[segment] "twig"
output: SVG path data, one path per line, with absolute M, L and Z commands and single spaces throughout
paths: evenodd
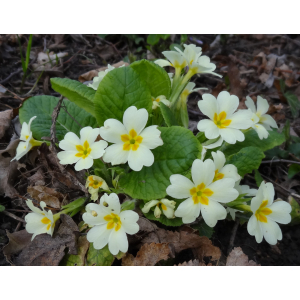
M 16 75 L 22 72 L 23 69 L 21 69 L 23 68 L 19 69 L 16 71 L 12 73 L 6 78 L 4 80 L 0 81 L 0 84 L 4 84 L 11 78 L 15 75 Z
M 236 218 L 234 226 L 232 230 L 232 233 L 230 239 L 228 248 L 227 253 L 228 256 L 231 251 L 233 247 L 235 238 L 236 236 L 237 231 L 239 224 L 239 218 Z
M 7 90 L 5 91 L 7 91 L 15 96 L 15 98 L 19 99 L 19 100 L 23 101 L 24 98 L 22 98 L 16 94 L 12 92 L 6 88 L 0 84 L 0 86 L 1 86 L 5 89 Z
M 26 213 L 30 213 L 33 211 L 26 210 L 12 209 L 6 209 L 6 211 L 21 212 Z
M 51 139 L 50 142 L 51 144 L 49 148 L 52 153 L 55 160 L 62 174 L 63 174 L 72 182 L 76 185 L 86 194 L 88 193 L 87 190 L 84 185 L 82 185 L 76 177 L 71 175 L 60 163 L 57 157 L 57 152 L 55 144 L 56 142 L 56 122 L 61 106 L 63 100 L 63 96 L 61 96 L 56 107 L 54 109 L 52 115 L 52 124 L 50 130 L 50 135 Z
M 295 164 L 299 164 L 300 166 L 300 162 L 296 161 L 294 161 L 283 159 L 274 159 L 276 160 L 272 160 L 262 161 L 261 164 L 272 163 L 283 162 Z
M 20 222 L 25 223 L 26 223 L 25 220 L 9 212 L 5 210 L 3 211 L 2 212 L 2 213 Z
M 22 223 L 23 222 L 19 221 L 14 231 L 15 232 L 17 232 L 19 229 Z M 22 218 L 24 218 L 26 214 L 24 213 L 23 212 Z

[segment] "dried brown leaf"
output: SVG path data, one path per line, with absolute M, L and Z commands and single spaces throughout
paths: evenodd
M 206 266 L 205 264 L 201 262 L 201 264 L 198 259 L 193 259 L 195 260 L 191 260 L 187 262 L 183 262 L 182 264 L 178 264 L 179 267 L 180 266 Z M 177 265 L 173 265 L 176 266 L 177 266 Z
M 178 253 L 186 249 L 192 248 L 196 255 L 198 259 L 202 261 L 204 257 L 212 257 L 212 260 L 217 260 L 221 257 L 221 252 L 219 248 L 212 245 L 212 242 L 208 238 L 204 236 L 202 237 L 197 234 L 191 233 L 185 231 L 177 232 L 168 231 L 163 229 L 158 229 L 149 233 L 146 237 L 142 239 L 141 244 L 150 243 L 169 243 L 174 249 L 176 253 Z
M 29 243 L 23 248 L 21 253 L 13 260 L 13 264 L 21 266 L 57 266 L 64 256 L 65 254 L 65 249 L 68 248 L 69 249 L 68 254 L 77 254 L 77 246 L 76 244 L 78 228 L 76 224 L 69 215 L 62 214 L 60 218 L 62 222 L 53 237 L 47 234 L 37 235 L 31 243 Z M 6 256 L 12 254 L 12 250 L 15 254 L 15 248 L 12 246 L 10 246 L 10 241 L 7 248 L 11 250 L 8 254 L 6 251 Z
M 27 191 L 33 199 L 40 200 L 38 201 L 43 201 L 47 204 L 45 205 L 55 208 L 60 209 L 61 205 L 61 203 L 65 197 L 64 195 L 54 190 L 54 189 L 43 186 L 28 186 Z
M 0 194 L 5 194 L 5 196 L 12 198 L 17 194 L 17 192 L 14 187 L 14 181 L 18 174 L 17 168 L 18 166 L 17 160 L 12 162 L 11 161 L 15 155 L 17 146 L 18 146 L 19 142 L 19 140 L 14 140 L 14 141 L 10 143 L 6 149 L 0 151 L 0 171 L 1 169 L 0 176 Z
M 164 243 L 152 243 L 150 244 L 144 244 L 138 252 L 135 258 L 132 254 L 127 253 L 125 257 L 122 258 L 122 265 L 125 266 L 153 266 L 159 262 L 161 260 L 165 260 L 169 258 L 170 249 L 169 248 L 168 244 Z
M 44 177 L 43 173 L 41 169 L 38 169 L 33 175 L 28 178 L 29 183 L 30 185 L 43 186 L 45 185 Z
M 226 266 L 260 266 L 260 265 L 251 260 L 249 262 L 247 254 L 246 256 L 240 247 L 235 247 L 230 253 L 228 257 L 227 256 Z
M 0 139 L 5 135 L 5 131 L 10 127 L 11 120 L 13 115 L 13 111 L 14 110 L 10 109 L 8 110 L 7 110 L 0 112 Z
M 239 70 L 235 63 L 231 60 L 230 61 L 228 67 L 228 75 L 230 83 L 230 93 L 237 96 L 238 98 L 242 98 L 243 96 L 243 90 L 241 86 L 241 84 Z

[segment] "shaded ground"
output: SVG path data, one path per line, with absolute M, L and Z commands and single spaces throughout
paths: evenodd
M 299 174 L 288 179 L 288 173 L 290 162 L 270 162 L 270 160 L 286 159 L 296 162 L 300 162 L 300 127 L 299 112 L 300 88 L 299 84 L 300 66 L 300 36 L 294 35 L 236 35 L 232 36 L 198 35 L 188 37 L 188 41 L 202 47 L 204 55 L 208 55 L 217 66 L 216 72 L 224 76 L 220 79 L 214 76 L 206 75 L 194 79 L 197 87 L 207 87 L 208 91 L 199 91 L 199 93 L 211 93 L 216 96 L 224 89 L 240 97 L 240 108 L 245 108 L 244 102 L 248 94 L 254 99 L 258 94 L 269 100 L 270 108 L 269 112 L 282 128 L 286 125 L 287 142 L 280 147 L 266 153 L 265 163 L 258 170 L 265 180 L 275 182 L 276 196 L 285 200 L 293 193 L 299 196 L 300 192 Z M 21 105 L 23 99 L 29 96 L 47 94 L 55 96 L 59 95 L 50 88 L 50 77 L 64 77 L 84 81 L 93 79 L 92 73 L 81 76 L 87 72 L 122 61 L 130 63 L 137 59 L 145 58 L 150 59 L 161 57 L 161 51 L 168 50 L 171 44 L 182 42 L 180 35 L 172 36 L 152 46 L 147 43 L 147 36 L 132 36 L 62 35 L 34 35 L 29 63 L 29 75 L 23 83 L 23 87 L 20 91 L 23 74 L 18 41 L 15 35 L 1 35 L 0 40 L 0 85 L 0 112 L 14 108 L 14 117 L 18 114 L 17 108 Z M 249 235 L 245 224 L 238 226 L 233 246 L 242 248 L 244 253 L 252 260 L 263 265 L 300 265 L 300 226 L 281 226 L 284 239 L 275 246 L 271 246 L 264 241 L 260 244 L 256 243 L 254 237 Z M 5 206 L 6 210 L 23 219 L 25 213 L 16 211 L 26 209 L 23 198 L 27 196 L 27 186 L 41 179 L 46 186 L 53 187 L 62 194 L 68 194 L 68 200 L 81 195 L 79 191 L 74 191 L 71 183 L 57 183 L 61 180 L 56 173 L 56 167 L 51 162 L 48 151 L 42 149 L 45 158 L 50 166 L 52 173 L 44 165 L 39 168 L 40 176 L 34 177 L 37 172 L 35 162 L 38 153 L 33 154 L 29 162 L 22 159 L 16 170 L 16 175 L 12 180 L 12 185 L 17 193 L 7 197 L 0 195 L 0 204 Z M 235 222 L 231 221 L 219 221 L 211 239 L 214 245 L 220 248 L 226 257 Z M 0 212 L 0 249 L 8 242 L 5 230 L 12 232 L 23 229 L 22 223 Z M 203 116 L 197 107 L 197 103 L 202 94 L 194 93 L 189 98 L 190 129 L 197 133 L 196 125 Z M 0 151 L 7 147 L 16 128 L 12 124 L 4 133 L 0 139 Z M 187 249 L 179 253 L 171 263 L 178 264 L 195 258 L 192 250 Z M 47 63 L 47 51 L 56 53 L 68 53 L 56 59 L 51 64 Z M 253 174 L 245 177 L 244 184 L 257 187 Z M 22 51 L 25 56 L 29 36 L 21 36 Z M 0 252 L 0 265 L 8 265 L 1 250 Z M 37 83 L 38 76 L 44 65 L 46 69 Z M 40 53 L 44 53 L 45 61 Z M 130 253 L 136 254 L 137 249 Z M 120 264 L 116 260 L 114 264 Z

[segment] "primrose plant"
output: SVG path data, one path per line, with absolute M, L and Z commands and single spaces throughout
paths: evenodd
M 204 116 L 198 123 L 199 132 L 196 136 L 188 129 L 189 119 L 187 109 L 188 94 L 205 88 L 195 88 L 195 83 L 190 82 L 192 76 L 209 74 L 222 77 L 214 72 L 216 67 L 207 56 L 203 56 L 201 48 L 192 45 L 184 45 L 184 50 L 166 51 L 162 53 L 167 59 L 159 59 L 154 62 L 143 60 L 118 68 L 108 67 L 107 71 L 102 71 L 90 86 L 65 78 L 51 78 L 52 87 L 64 97 L 63 104 L 65 109 L 60 111 L 56 121 L 56 136 L 60 150 L 57 155 L 61 165 L 73 165 L 76 171 L 86 170 L 86 195 L 65 206 L 61 212 L 54 214 L 41 202 L 41 210 L 35 206 L 31 200 L 26 201 L 32 212 L 26 216 L 26 230 L 34 236 L 44 233 L 53 234 L 55 223 L 63 213 L 73 214 L 83 211 L 82 219 L 87 225 L 87 238 L 95 249 L 102 249 L 107 245 L 110 252 L 114 255 L 128 250 L 127 234 L 136 234 L 139 229 L 138 221 L 139 216 L 134 210 L 137 203 L 146 218 L 169 226 L 204 222 L 212 228 L 221 220 L 238 216 L 241 220 L 248 221 L 247 227 L 249 234 L 254 236 L 258 244 L 264 239 L 273 245 L 283 237 L 278 223 L 286 224 L 291 221 L 291 205 L 279 199 L 274 201 L 274 186 L 270 183 L 260 182 L 257 190 L 239 184 L 245 175 L 259 168 L 265 151 L 283 143 L 284 135 L 276 131 L 277 124 L 267 113 L 269 106 L 267 101 L 259 96 L 256 103 L 248 96 L 246 103 L 247 109 L 238 109 L 239 98 L 223 90 L 217 97 L 205 92 L 197 105 Z M 20 110 L 20 120 L 23 125 L 15 159 L 21 159 L 31 148 L 42 145 L 41 137 L 50 136 L 51 116 L 60 99 L 52 96 L 36 96 L 25 100 Z M 176 72 L 172 76 L 165 71 L 165 66 Z M 121 194 L 127 199 L 122 205 L 119 198 Z

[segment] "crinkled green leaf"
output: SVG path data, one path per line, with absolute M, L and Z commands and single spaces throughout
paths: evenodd
M 239 175 L 243 177 L 245 174 L 250 173 L 254 170 L 258 169 L 260 165 L 262 160 L 265 156 L 263 152 L 259 148 L 255 147 L 246 147 L 238 152 L 238 153 L 232 155 L 227 158 L 226 163 L 227 164 L 232 164 L 236 166 L 238 170 Z
M 150 113 L 152 109 L 152 103 L 150 91 L 146 84 L 134 70 L 130 67 L 123 67 L 121 68 L 117 68 L 111 71 L 104 77 L 99 86 L 94 98 L 95 112 L 98 123 L 101 128 L 106 120 L 110 118 L 116 119 L 122 122 L 124 113 L 127 108 L 133 105 L 139 109 L 144 108 Z
M 298 164 L 293 164 L 289 167 L 288 172 L 288 178 L 290 179 L 296 175 L 296 174 L 300 173 L 300 165 Z
M 5 209 L 6 208 L 2 205 L 0 205 L 0 212 L 4 211 Z
M 157 97 L 163 94 L 168 99 L 171 92 L 171 82 L 169 77 L 167 73 L 163 68 L 152 62 L 143 59 L 143 60 L 138 61 L 131 64 L 130 67 L 134 69 L 138 73 L 142 80 L 146 83 L 150 90 L 152 97 Z
M 168 127 L 174 126 L 178 125 L 178 123 L 176 119 L 174 114 L 169 107 L 164 104 L 165 103 L 160 102 L 160 107 L 161 113 L 164 119 L 164 120 Z
M 52 123 L 52 114 L 54 109 L 57 105 L 59 98 L 51 96 L 34 96 L 24 101 L 22 106 L 19 111 L 19 116 L 21 124 L 24 122 L 28 123 L 31 117 L 36 116 L 38 117 L 31 123 L 31 129 L 33 133 L 33 137 L 40 140 L 43 137 L 50 137 L 50 130 Z M 62 140 L 67 132 L 73 131 L 78 137 L 81 129 L 80 125 L 83 127 L 90 126 L 96 129 L 97 125 L 96 119 L 93 116 L 70 101 L 65 99 L 62 104 L 67 108 L 68 114 L 62 107 L 61 109 L 56 124 L 56 135 L 58 140 Z
M 285 135 L 274 130 L 273 131 L 269 131 L 269 135 L 267 139 L 260 140 L 255 130 L 251 129 L 246 132 L 245 133 L 245 140 L 242 142 L 238 142 L 235 144 L 231 144 L 225 143 L 219 150 L 223 152 L 227 158 L 227 156 L 228 156 L 236 153 L 242 149 L 248 147 L 253 146 L 258 148 L 262 151 L 264 152 L 265 151 L 273 148 L 280 145 L 284 142 L 285 142 Z
M 50 79 L 52 87 L 55 91 L 59 93 L 78 106 L 82 108 L 86 111 L 92 115 L 95 115 L 95 111 L 94 106 L 93 99 L 96 92 L 94 89 L 88 87 L 82 83 L 78 81 L 73 80 L 66 78 L 52 78 Z
M 115 258 L 110 252 L 108 248 L 108 245 L 106 245 L 103 249 L 97 250 L 94 248 L 93 243 L 90 243 L 90 245 L 87 256 L 87 265 L 90 266 L 111 266 Z
M 182 174 L 190 170 L 193 162 L 201 152 L 201 146 L 196 137 L 187 129 L 176 126 L 166 128 L 159 128 L 164 144 L 151 151 L 154 153 L 154 162 L 152 166 L 148 167 L 143 167 L 141 171 L 137 172 L 133 171 L 121 177 L 119 183 L 126 193 L 133 198 L 144 200 L 162 199 L 166 194 L 166 188 L 171 184 L 169 179 L 172 174 Z

